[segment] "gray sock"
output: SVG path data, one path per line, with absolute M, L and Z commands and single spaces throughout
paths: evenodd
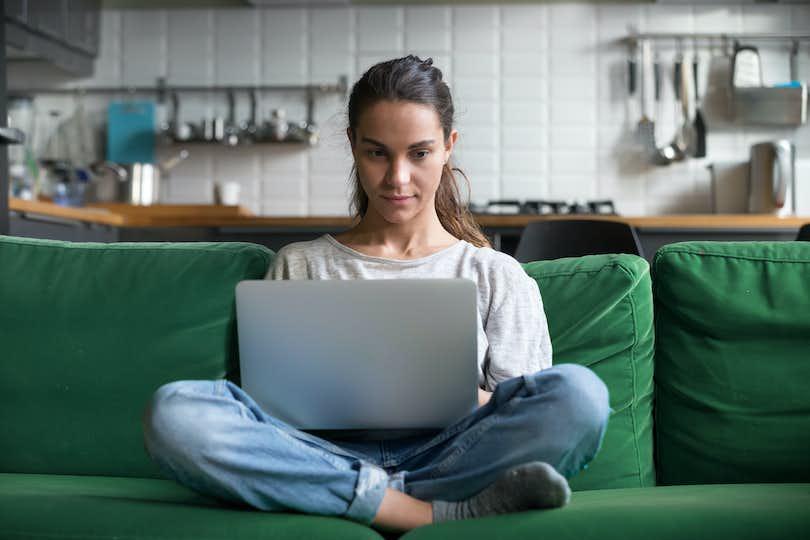
M 490 515 L 524 511 L 534 509 L 562 507 L 568 503 L 571 492 L 566 479 L 547 463 L 538 461 L 520 465 L 506 471 L 487 487 L 469 499 L 456 502 L 432 501 L 433 522 L 439 522 L 472 518 Z

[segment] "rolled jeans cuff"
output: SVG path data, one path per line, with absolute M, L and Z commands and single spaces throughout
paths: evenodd
M 353 500 L 349 506 L 344 517 L 367 525 L 371 524 L 378 511 L 388 485 L 388 476 L 385 470 L 361 461 L 359 473 Z

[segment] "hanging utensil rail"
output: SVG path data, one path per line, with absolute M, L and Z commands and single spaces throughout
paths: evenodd
M 731 41 L 735 40 L 742 41 L 783 41 L 787 42 L 796 41 L 810 41 L 810 33 L 804 32 L 762 33 L 725 33 L 699 32 L 697 33 L 634 33 L 621 39 L 621 41 L 631 46 L 634 46 L 643 41 L 664 41 L 668 40 L 681 41 L 704 41 L 725 40 Z
M 167 85 L 164 78 L 158 78 L 155 86 L 78 86 L 71 88 L 8 88 L 9 99 L 29 99 L 36 94 L 65 95 L 153 93 L 157 95 L 158 102 L 163 103 L 171 93 L 179 92 L 183 93 L 192 92 L 260 92 L 269 91 L 292 92 L 305 92 L 307 97 L 307 121 L 311 123 L 313 119 L 314 101 L 316 94 L 339 94 L 345 96 L 348 89 L 348 79 L 345 75 L 339 77 L 337 84 L 279 85 Z

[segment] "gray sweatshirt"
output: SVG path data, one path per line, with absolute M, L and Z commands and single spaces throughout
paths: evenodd
M 273 265 L 268 272 L 266 279 L 294 279 L 329 280 L 431 278 L 467 278 L 477 283 L 478 298 L 477 306 L 479 386 L 491 392 L 499 382 L 514 377 L 535 372 L 550 367 L 552 362 L 552 350 L 548 328 L 538 287 L 513 257 L 489 248 L 480 248 L 462 240 L 451 246 L 425 257 L 408 260 L 398 260 L 365 255 L 342 244 L 327 233 L 313 241 L 290 243 L 279 250 Z

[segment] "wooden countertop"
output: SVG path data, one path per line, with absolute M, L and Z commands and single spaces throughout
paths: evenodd
M 10 210 L 24 214 L 40 215 L 118 227 L 297 227 L 304 229 L 310 227 L 349 227 L 353 222 L 352 218 L 343 216 L 283 217 L 268 217 L 256 216 L 242 206 L 186 205 L 165 205 L 137 206 L 122 204 L 99 204 L 78 208 L 60 206 L 49 202 L 33 201 L 11 198 L 9 202 Z M 794 216 L 782 218 L 770 215 L 738 214 L 689 214 L 634 217 L 630 216 L 575 216 L 590 219 L 626 222 L 640 229 L 668 228 L 677 229 L 797 229 L 802 225 L 810 222 L 810 216 Z M 476 215 L 477 222 L 483 227 L 522 227 L 531 221 L 565 219 L 572 216 L 488 215 Z

